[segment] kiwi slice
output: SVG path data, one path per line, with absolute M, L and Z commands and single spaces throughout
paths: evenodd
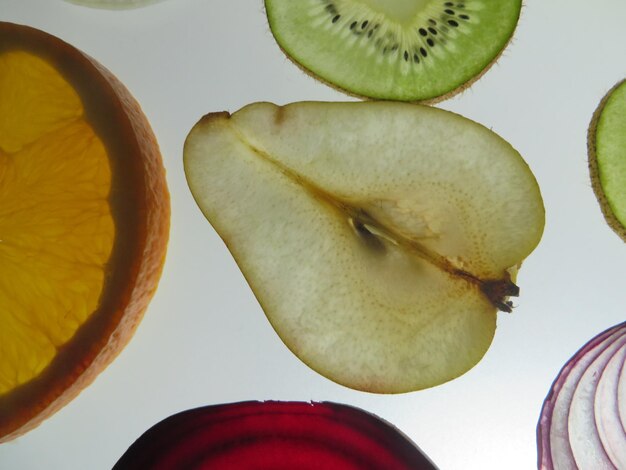
M 65 0 L 72 3 L 94 8 L 109 9 L 132 9 L 148 5 L 163 0 Z
M 298 0 L 264 0 L 271 31 L 281 48 L 294 62 L 321 80 L 352 95 L 380 99 L 411 101 L 438 101 L 461 91 L 482 75 L 494 62 L 512 37 L 520 15 L 521 0 Z
M 598 200 L 607 223 L 626 242 L 626 78 L 613 87 L 602 99 L 593 116 L 588 133 L 588 146 L 589 164 L 592 186 Z

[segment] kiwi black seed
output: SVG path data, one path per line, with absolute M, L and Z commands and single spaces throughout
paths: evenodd
M 435 101 L 461 90 L 478 77 L 493 63 L 509 41 L 515 29 L 521 9 L 521 0 L 468 0 L 455 2 L 435 0 L 264 0 L 272 33 L 281 47 L 290 58 L 311 74 L 336 87 L 354 95 L 374 98 L 413 101 Z
M 450 29 L 444 26 L 447 24 L 454 28 L 459 27 L 461 22 L 455 19 L 470 22 L 470 14 L 464 14 L 465 4 L 461 3 L 443 2 L 441 12 L 425 19 L 423 26 L 415 26 L 414 30 L 420 33 L 414 36 L 413 46 L 405 49 L 403 55 L 405 62 L 412 54 L 419 59 L 412 62 L 420 64 L 418 52 L 423 58 L 428 56 L 427 50 L 438 44 L 445 44 L 445 40 L 450 34 Z M 326 5 L 325 10 L 330 13 L 329 21 L 339 27 L 348 28 L 352 33 L 359 36 L 365 33 L 368 39 L 375 38 L 377 30 L 379 30 L 380 24 L 370 24 L 369 19 L 339 22 L 341 15 L 338 11 L 334 1 L 322 0 Z M 383 54 L 396 51 L 399 47 L 397 37 L 393 34 L 383 37 L 381 41 L 375 42 L 375 47 Z

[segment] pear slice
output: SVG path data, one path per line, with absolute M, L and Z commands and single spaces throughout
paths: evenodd
M 475 365 L 488 349 L 495 331 L 497 309 L 511 311 L 509 296 L 518 294 L 513 280 L 521 262 L 540 241 L 544 223 L 544 208 L 537 182 L 523 158 L 505 141 L 483 126 L 449 112 L 419 105 L 387 102 L 341 103 L 301 102 L 280 107 L 269 103 L 254 103 L 235 113 L 211 113 L 200 120 L 188 135 L 183 153 L 187 181 L 199 207 L 227 245 L 280 338 L 306 364 L 328 378 L 353 389 L 381 393 L 398 393 L 432 387 L 457 377 Z

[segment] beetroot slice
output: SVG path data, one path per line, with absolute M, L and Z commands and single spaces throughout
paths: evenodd
M 197 469 L 260 470 L 367 470 L 429 470 L 437 468 L 410 440 L 390 424 L 371 414 L 357 408 L 334 403 L 282 402 L 244 402 L 203 407 L 182 412 L 165 419 L 148 430 L 128 449 L 115 466 L 114 470 L 138 469 L 145 470 Z

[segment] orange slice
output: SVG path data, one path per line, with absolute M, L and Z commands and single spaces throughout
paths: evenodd
M 0 443 L 28 431 L 72 399 L 114 358 L 132 335 L 157 286 L 164 261 L 169 230 L 169 197 L 159 147 L 144 115 L 133 97 L 110 72 L 81 52 L 56 37 L 28 27 L 0 22 Z

